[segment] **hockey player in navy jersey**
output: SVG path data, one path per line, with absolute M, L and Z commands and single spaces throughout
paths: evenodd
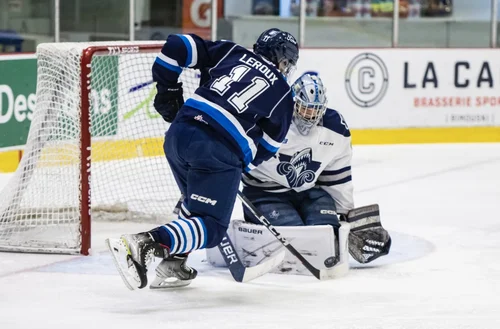
M 349 252 L 358 262 L 367 263 L 389 252 L 391 241 L 388 232 L 381 226 L 377 205 L 358 208 L 354 208 L 351 168 L 352 149 L 351 144 L 351 135 L 348 127 L 340 112 L 327 108 L 326 90 L 319 76 L 305 73 L 291 86 L 295 96 L 293 121 L 285 140 L 277 153 L 277 157 L 270 159 L 251 171 L 243 173 L 243 193 L 266 218 L 276 226 L 332 225 L 337 233 L 340 226 L 339 219 L 350 222 L 351 230 L 349 237 Z M 260 224 L 248 210 L 244 208 L 245 220 Z
M 108 245 L 113 254 L 118 269 L 129 288 L 144 288 L 147 284 L 147 266 L 154 256 L 165 258 L 157 267 L 157 277 L 150 288 L 161 288 L 170 285 L 169 279 L 178 279 L 177 286 L 188 284 L 196 275 L 196 271 L 185 264 L 188 253 L 194 250 L 217 246 L 221 241 L 228 227 L 240 182 L 242 172 L 250 170 L 275 155 L 285 137 L 291 123 L 293 112 L 293 98 L 287 78 L 295 68 L 299 56 L 298 44 L 292 35 L 277 29 L 269 29 L 260 35 L 253 48 L 253 52 L 230 41 L 207 41 L 193 34 L 179 35 L 170 35 L 156 59 L 152 69 L 153 78 L 157 85 L 157 94 L 154 101 L 155 108 L 167 122 L 172 122 L 166 134 L 164 148 L 167 159 L 182 194 L 186 197 L 181 207 L 178 219 L 150 231 L 137 234 L 124 235 L 119 239 L 109 240 Z M 193 96 L 184 102 L 182 84 L 178 80 L 183 68 L 199 69 L 201 73 L 200 85 Z M 125 259 L 121 259 L 119 250 L 125 250 Z

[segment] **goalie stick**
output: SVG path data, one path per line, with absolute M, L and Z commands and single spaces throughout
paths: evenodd
M 238 196 L 241 201 L 245 207 L 247 207 L 257 220 L 258 220 L 274 235 L 276 239 L 280 241 L 286 249 L 296 257 L 318 280 L 322 280 L 331 279 L 338 277 L 345 274 L 342 269 L 339 269 L 334 266 L 330 268 L 326 269 L 319 269 L 315 267 L 286 240 L 272 225 L 265 216 L 261 214 L 255 206 L 243 195 L 241 191 L 238 191 Z
M 269 272 L 281 263 L 282 263 L 285 257 L 285 251 L 283 251 L 263 262 L 257 265 L 248 267 L 244 265 L 237 253 L 226 231 L 220 244 L 217 246 L 231 274 L 235 281 L 245 283 L 257 278 Z M 178 214 L 184 197 L 182 194 L 173 211 L 174 214 Z

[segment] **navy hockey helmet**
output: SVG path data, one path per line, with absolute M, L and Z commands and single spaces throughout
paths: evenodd
M 288 78 L 290 77 L 295 69 L 299 56 L 299 50 L 297 40 L 289 33 L 276 28 L 272 28 L 263 32 L 259 37 L 253 47 L 254 53 L 261 55 L 273 63 L 280 71 L 284 75 Z

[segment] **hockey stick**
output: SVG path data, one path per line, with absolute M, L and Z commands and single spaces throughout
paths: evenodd
M 226 231 L 220 244 L 217 246 L 231 274 L 235 281 L 245 283 L 257 278 L 269 272 L 281 263 L 282 263 L 285 257 L 285 252 L 283 251 L 263 262 L 257 265 L 248 267 L 244 265 L 237 253 Z M 184 197 L 182 194 L 173 211 L 174 214 L 178 214 Z
M 245 207 L 247 207 L 257 220 L 258 220 L 274 235 L 276 239 L 280 241 L 286 249 L 296 257 L 306 268 L 308 270 L 319 280 L 332 279 L 344 275 L 343 269 L 338 268 L 334 267 L 326 269 L 319 269 L 315 267 L 308 261 L 275 229 L 265 216 L 263 216 L 253 204 L 243 195 L 241 191 L 238 191 L 238 196 L 241 201 Z

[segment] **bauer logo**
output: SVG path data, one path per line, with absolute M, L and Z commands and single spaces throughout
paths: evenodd
M 386 66 L 380 57 L 372 53 L 362 53 L 355 57 L 349 64 L 346 70 L 345 77 L 345 85 L 347 93 L 352 102 L 361 107 L 371 107 L 379 103 L 385 95 L 388 88 L 388 71 Z
M 264 231 L 256 229 L 251 229 L 243 227 L 238 227 L 238 231 L 245 233 L 255 234 L 258 235 L 262 235 Z

